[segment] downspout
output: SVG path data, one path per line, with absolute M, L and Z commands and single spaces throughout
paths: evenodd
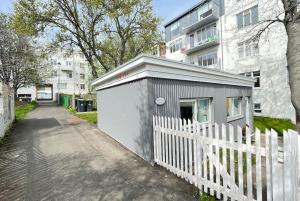
M 223 28 L 222 17 L 220 17 L 220 30 L 221 34 L 220 32 L 221 47 L 221 71 L 224 71 L 224 57 L 223 42 Z

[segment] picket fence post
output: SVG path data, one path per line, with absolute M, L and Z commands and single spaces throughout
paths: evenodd
M 283 147 L 279 146 L 278 140 L 278 134 L 273 130 L 265 130 L 265 143 L 261 142 L 262 133 L 256 129 L 254 133 L 253 144 L 251 137 L 251 130 L 246 127 L 246 143 L 243 142 L 243 131 L 241 127 L 235 128 L 231 125 L 204 123 L 177 118 L 164 117 L 160 116 L 153 116 L 153 127 L 154 161 L 165 168 L 199 188 L 200 193 L 201 191 L 214 195 L 219 199 L 228 200 L 248 200 L 263 201 L 263 186 L 266 186 L 267 201 L 299 201 L 300 161 L 300 138 L 297 132 L 290 130 L 283 132 Z M 246 162 L 247 171 L 245 173 L 243 169 L 244 162 Z M 255 156 L 255 163 L 252 163 L 252 156 Z M 266 175 L 266 181 L 262 175 L 263 171 Z M 252 177 L 257 181 L 253 184 Z M 280 155 L 283 150 L 283 156 Z M 246 175 L 246 181 L 243 180 Z

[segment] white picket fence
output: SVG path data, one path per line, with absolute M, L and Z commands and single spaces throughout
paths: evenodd
M 187 122 L 179 118 L 173 118 L 153 116 L 153 122 L 154 144 L 154 159 L 157 164 L 166 168 L 178 176 L 197 186 L 200 190 L 223 200 L 240 200 L 296 201 L 300 199 L 297 194 L 299 191 L 299 182 L 300 142 L 300 138 L 296 132 L 291 130 L 284 132 L 283 139 L 283 146 L 280 146 L 277 133 L 271 130 L 262 135 L 258 129 L 251 137 L 251 131 L 247 128 L 244 136 L 242 128 L 238 127 L 214 124 L 201 124 L 198 122 Z

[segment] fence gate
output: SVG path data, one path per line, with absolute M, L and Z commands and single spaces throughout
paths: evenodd
M 299 174 L 300 152 L 300 138 L 297 132 L 290 130 L 283 133 L 283 141 L 278 138 L 278 134 L 272 130 L 267 130 L 264 135 L 257 129 L 253 136 L 249 129 L 243 130 L 243 128 L 224 125 L 212 124 L 201 124 L 198 122 L 188 122 L 179 118 L 159 117 L 154 115 L 153 120 L 154 146 L 154 159 L 157 164 L 163 166 L 173 173 L 198 187 L 200 191 L 205 192 L 220 199 L 227 200 L 241 200 L 296 201 L 300 199 L 299 194 L 298 196 L 300 179 Z

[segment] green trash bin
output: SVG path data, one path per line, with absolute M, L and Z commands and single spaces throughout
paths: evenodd
M 70 97 L 68 96 L 64 96 L 63 105 L 63 106 L 67 108 L 68 106 L 69 108 L 70 102 Z

